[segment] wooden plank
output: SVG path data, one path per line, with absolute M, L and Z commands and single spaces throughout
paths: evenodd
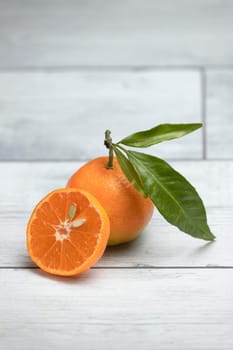
M 226 159 L 233 158 L 233 125 L 232 121 L 233 109 L 232 103 L 233 95 L 233 70 L 211 70 L 207 72 L 207 157 L 213 159 L 219 158 Z
M 0 130 L 0 159 L 4 160 L 15 159 L 55 159 L 59 160 L 76 159 L 82 160 L 105 154 L 106 150 L 103 145 L 104 131 L 108 129 L 112 130 L 114 140 L 118 140 L 136 131 L 150 128 L 160 123 L 201 122 L 200 74 L 197 70 L 185 71 L 86 71 L 59 72 L 55 71 L 45 72 L 0 72 L 0 105 L 1 109 Z M 200 130 L 183 139 L 173 141 L 150 149 L 152 153 L 171 158 L 202 158 L 202 134 Z
M 22 212 L 30 212 L 38 201 L 50 191 L 57 188 L 65 187 L 68 180 L 71 175 L 85 163 L 83 162 L 71 162 L 0 162 L 1 197 L 0 210 L 3 213 L 9 212 L 13 214 Z M 233 207 L 233 189 L 231 185 L 233 176 L 233 161 L 170 161 L 169 163 L 178 171 L 184 175 L 197 189 L 207 207 Z
M 233 219 L 232 214 L 233 192 L 231 184 L 233 173 L 233 162 L 206 162 L 202 161 L 188 162 L 175 161 L 171 164 L 189 179 L 195 185 L 208 208 L 207 211 L 210 225 L 213 232 L 217 237 L 216 242 L 210 244 L 200 240 L 196 240 L 186 235 L 164 221 L 157 212 L 147 229 L 135 242 L 117 247 L 108 249 L 97 266 L 112 267 L 122 266 L 126 267 L 149 266 L 161 267 L 178 266 L 233 266 Z M 25 244 L 25 230 L 29 215 L 36 203 L 48 192 L 55 188 L 64 187 L 67 179 L 82 163 L 78 162 L 19 163 L 8 162 L 0 164 L 1 195 L 0 212 L 0 222 L 1 226 L 0 237 L 2 243 L 0 247 L 0 267 L 8 266 L 27 267 L 33 266 L 27 254 Z M 205 175 L 208 174 L 208 183 Z
M 100 65 L 193 65 L 232 64 L 233 49 L 232 40 L 233 22 L 232 24 L 233 2 L 226 0 L 217 1 L 187 0 L 164 1 L 142 0 L 115 1 L 95 0 L 91 2 L 70 0 L 68 5 L 66 0 L 43 0 L 35 2 L 28 0 L 13 0 L 6 2 L 0 1 L 0 67 L 28 66 L 39 67 L 47 66 Z
M 209 208 L 207 209 L 210 226 L 217 238 L 215 242 L 211 243 L 195 239 L 179 231 L 173 226 L 170 225 L 155 212 L 153 219 L 141 235 L 133 242 L 119 246 L 107 248 L 105 253 L 101 260 L 97 263 L 96 267 L 220 267 L 224 266 L 233 267 L 233 218 L 232 216 L 233 208 Z M 26 248 L 26 225 L 30 213 L 21 211 L 20 213 L 13 213 L 1 214 L 0 219 L 1 230 L 0 235 L 1 240 L 0 251 L 0 267 L 35 267 L 29 257 Z
M 233 346 L 232 334 L 233 330 L 233 270 L 137 270 L 92 270 L 78 278 L 69 279 L 52 277 L 48 276 L 37 270 L 0 270 L 1 296 L 0 302 L 1 312 L 0 344 L 2 349 L 10 350 L 23 349 L 72 349 L 76 347 L 84 350 L 100 349 L 104 350 L 113 349 L 153 350 L 157 348 L 164 350 L 177 349 L 201 350 L 218 349 L 231 350 Z

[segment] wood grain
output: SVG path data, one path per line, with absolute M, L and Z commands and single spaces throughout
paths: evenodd
M 195 185 L 208 208 L 207 212 L 211 229 L 217 237 L 216 242 L 210 244 L 200 240 L 196 240 L 186 235 L 170 225 L 155 212 L 153 220 L 141 236 L 135 242 L 119 247 L 108 249 L 104 257 L 97 266 L 101 267 L 144 267 L 149 266 L 160 267 L 187 266 L 192 267 L 233 266 L 233 232 L 233 193 L 231 183 L 233 175 L 233 162 L 228 161 L 222 162 L 210 162 L 200 161 L 186 162 L 176 161 L 171 164 L 189 179 Z M 68 178 L 82 163 L 78 162 L 59 162 L 23 163 L 8 162 L 0 164 L 1 195 L 0 210 L 0 223 L 1 227 L 0 236 L 0 267 L 29 267 L 34 266 L 28 257 L 25 245 L 25 233 L 27 221 L 34 206 L 45 194 L 55 188 L 64 187 Z M 208 181 L 205 175 L 208 174 Z
M 22 67 L 67 66 L 82 65 L 86 66 L 99 65 L 128 65 L 133 66 L 162 65 L 197 65 L 232 64 L 233 52 L 232 39 L 233 21 L 232 23 L 233 3 L 227 0 L 216 1 L 188 0 L 163 1 L 143 0 L 114 1 L 96 0 L 92 1 L 72 0 L 68 1 L 62 0 L 43 0 L 35 2 L 28 0 L 12 0 L 7 2 L 3 0 L 0 3 L 0 67 Z
M 136 131 L 150 128 L 160 123 L 201 122 L 200 75 L 198 71 L 132 71 L 114 72 L 110 71 L 34 72 L 0 72 L 0 159 L 6 160 L 15 159 L 25 160 L 46 159 L 55 159 L 59 160 L 76 159 L 82 160 L 105 154 L 106 150 L 103 145 L 104 133 L 106 129 L 112 130 L 112 138 L 116 141 Z M 170 158 L 202 158 L 202 132 L 198 131 L 182 139 L 173 141 L 151 148 L 151 152 Z
M 206 99 L 207 107 L 207 154 L 208 158 L 213 159 L 219 158 L 222 159 L 233 159 L 233 108 L 232 104 L 233 94 L 233 70 L 213 70 L 215 71 L 209 70 L 207 73 L 207 101 Z
M 78 278 L 70 279 L 51 277 L 38 270 L 0 270 L 1 297 L 0 302 L 2 324 L 0 330 L 0 340 L 1 348 L 9 350 L 24 349 L 69 349 L 77 348 L 86 350 L 99 349 L 105 350 L 112 349 L 134 349 L 153 350 L 157 348 L 165 350 L 178 349 L 204 350 L 217 349 L 231 350 L 233 346 L 232 332 L 233 328 L 233 270 L 142 270 L 102 270 L 92 270 Z

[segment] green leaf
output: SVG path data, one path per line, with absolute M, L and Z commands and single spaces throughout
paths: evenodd
M 140 148 L 148 147 L 155 144 L 173 139 L 179 138 L 198 129 L 202 127 L 202 124 L 198 123 L 193 124 L 162 124 L 150 129 L 143 131 L 135 133 L 125 138 L 118 142 L 125 145 L 133 147 L 142 147 Z
M 113 146 L 118 162 L 123 172 L 127 178 L 133 185 L 145 198 L 149 196 L 146 193 L 143 183 L 138 174 L 133 166 L 125 156 L 120 150 Z
M 162 159 L 142 153 L 133 151 L 126 151 L 130 162 L 134 165 L 142 180 L 146 190 L 151 199 L 159 211 L 168 222 L 178 227 L 181 231 L 185 232 L 194 237 L 212 241 L 215 237 L 211 232 L 208 226 L 205 208 L 201 199 L 193 186 L 180 174 Z

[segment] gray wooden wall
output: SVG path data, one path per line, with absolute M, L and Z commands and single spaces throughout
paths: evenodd
M 233 159 L 233 1 L 225 0 L 110 0 L 0 0 L 0 160 L 84 160 L 107 153 L 103 146 L 103 133 L 106 128 L 112 129 L 114 141 L 135 131 L 151 127 L 159 123 L 172 122 L 203 122 L 205 128 L 183 139 L 151 148 L 151 153 L 171 159 Z

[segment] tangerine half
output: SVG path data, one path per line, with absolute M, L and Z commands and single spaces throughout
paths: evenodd
M 108 217 L 101 205 L 92 195 L 83 190 L 66 188 L 56 190 L 50 193 L 37 204 L 29 220 L 27 227 L 27 246 L 30 257 L 41 269 L 49 273 L 62 276 L 70 276 L 79 274 L 87 270 L 98 261 L 104 252 L 109 238 L 110 226 Z
M 96 158 L 85 164 L 72 175 L 67 184 L 67 187 L 74 188 L 81 188 L 87 191 L 96 197 L 108 214 L 110 221 L 110 233 L 108 245 L 117 245 L 132 240 L 143 230 L 150 220 L 152 216 L 154 208 L 152 201 L 148 198 L 144 198 L 134 187 L 128 180 L 122 171 L 115 156 L 113 159 L 113 168 L 107 168 L 108 158 L 105 156 Z

